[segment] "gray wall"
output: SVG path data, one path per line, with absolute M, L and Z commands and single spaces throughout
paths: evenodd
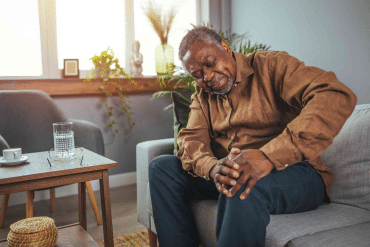
M 307 1 L 287 0 L 282 1 L 254 0 L 233 0 L 231 11 L 232 31 L 242 34 L 248 31 L 251 40 L 270 45 L 272 50 L 283 50 L 303 61 L 308 65 L 319 67 L 326 70 L 335 72 L 338 78 L 358 95 L 358 104 L 370 103 L 370 0 L 311 0 Z
M 163 108 L 171 103 L 169 98 L 151 100 L 152 94 L 145 94 L 141 95 L 133 95 L 128 98 L 128 102 L 131 107 L 132 117 L 136 125 L 130 134 L 126 133 L 124 129 L 120 128 L 118 134 L 112 133 L 107 126 L 107 120 L 105 106 L 101 102 L 100 97 L 90 97 L 56 98 L 54 100 L 59 107 L 61 108 L 68 118 L 75 119 L 80 119 L 90 121 L 98 125 L 103 132 L 103 136 L 105 144 L 105 156 L 118 162 L 118 167 L 110 170 L 110 175 L 115 174 L 132 172 L 136 172 L 136 144 L 143 141 L 173 137 L 173 113 L 170 111 L 164 112 Z M 125 123 L 124 118 L 121 118 L 121 123 Z

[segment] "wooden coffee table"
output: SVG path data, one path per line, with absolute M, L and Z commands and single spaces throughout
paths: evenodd
M 6 194 L 47 188 L 71 184 L 78 183 L 79 219 L 79 223 L 85 231 L 87 227 L 86 216 L 86 182 L 99 179 L 100 185 L 101 201 L 103 224 L 104 238 L 105 246 L 113 247 L 113 232 L 112 221 L 109 186 L 108 169 L 117 167 L 117 162 L 114 161 L 86 149 L 84 149 L 84 156 L 82 162 L 78 161 L 73 161 L 61 163 L 56 163 L 51 161 L 51 167 L 48 161 L 49 156 L 48 152 L 29 153 L 24 155 L 28 156 L 28 161 L 20 165 L 14 166 L 0 166 L 0 194 Z

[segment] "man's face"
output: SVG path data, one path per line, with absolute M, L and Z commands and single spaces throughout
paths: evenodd
M 220 95 L 229 93 L 233 87 L 236 77 L 236 62 L 232 56 L 232 52 L 226 42 L 222 40 L 222 48 L 214 43 L 199 39 L 189 49 L 183 58 L 183 63 L 186 69 L 195 80 L 197 84 L 207 92 Z

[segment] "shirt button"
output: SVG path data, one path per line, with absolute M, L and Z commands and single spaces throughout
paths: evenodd
M 234 136 L 230 136 L 232 137 L 229 139 L 233 140 L 234 138 Z
M 286 164 L 285 163 L 285 167 L 288 167 L 290 165 Z

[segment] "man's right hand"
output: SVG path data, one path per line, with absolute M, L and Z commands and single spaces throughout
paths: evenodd
M 239 169 L 239 165 L 235 162 L 232 159 L 240 153 L 240 149 L 232 149 L 229 155 L 229 156 L 219 160 L 216 165 L 212 168 L 210 172 L 210 176 L 214 181 L 216 185 L 217 190 L 222 194 L 224 194 L 228 196 L 232 196 L 227 188 L 229 186 L 235 186 L 236 184 L 236 179 L 238 179 L 240 174 L 236 170 Z

